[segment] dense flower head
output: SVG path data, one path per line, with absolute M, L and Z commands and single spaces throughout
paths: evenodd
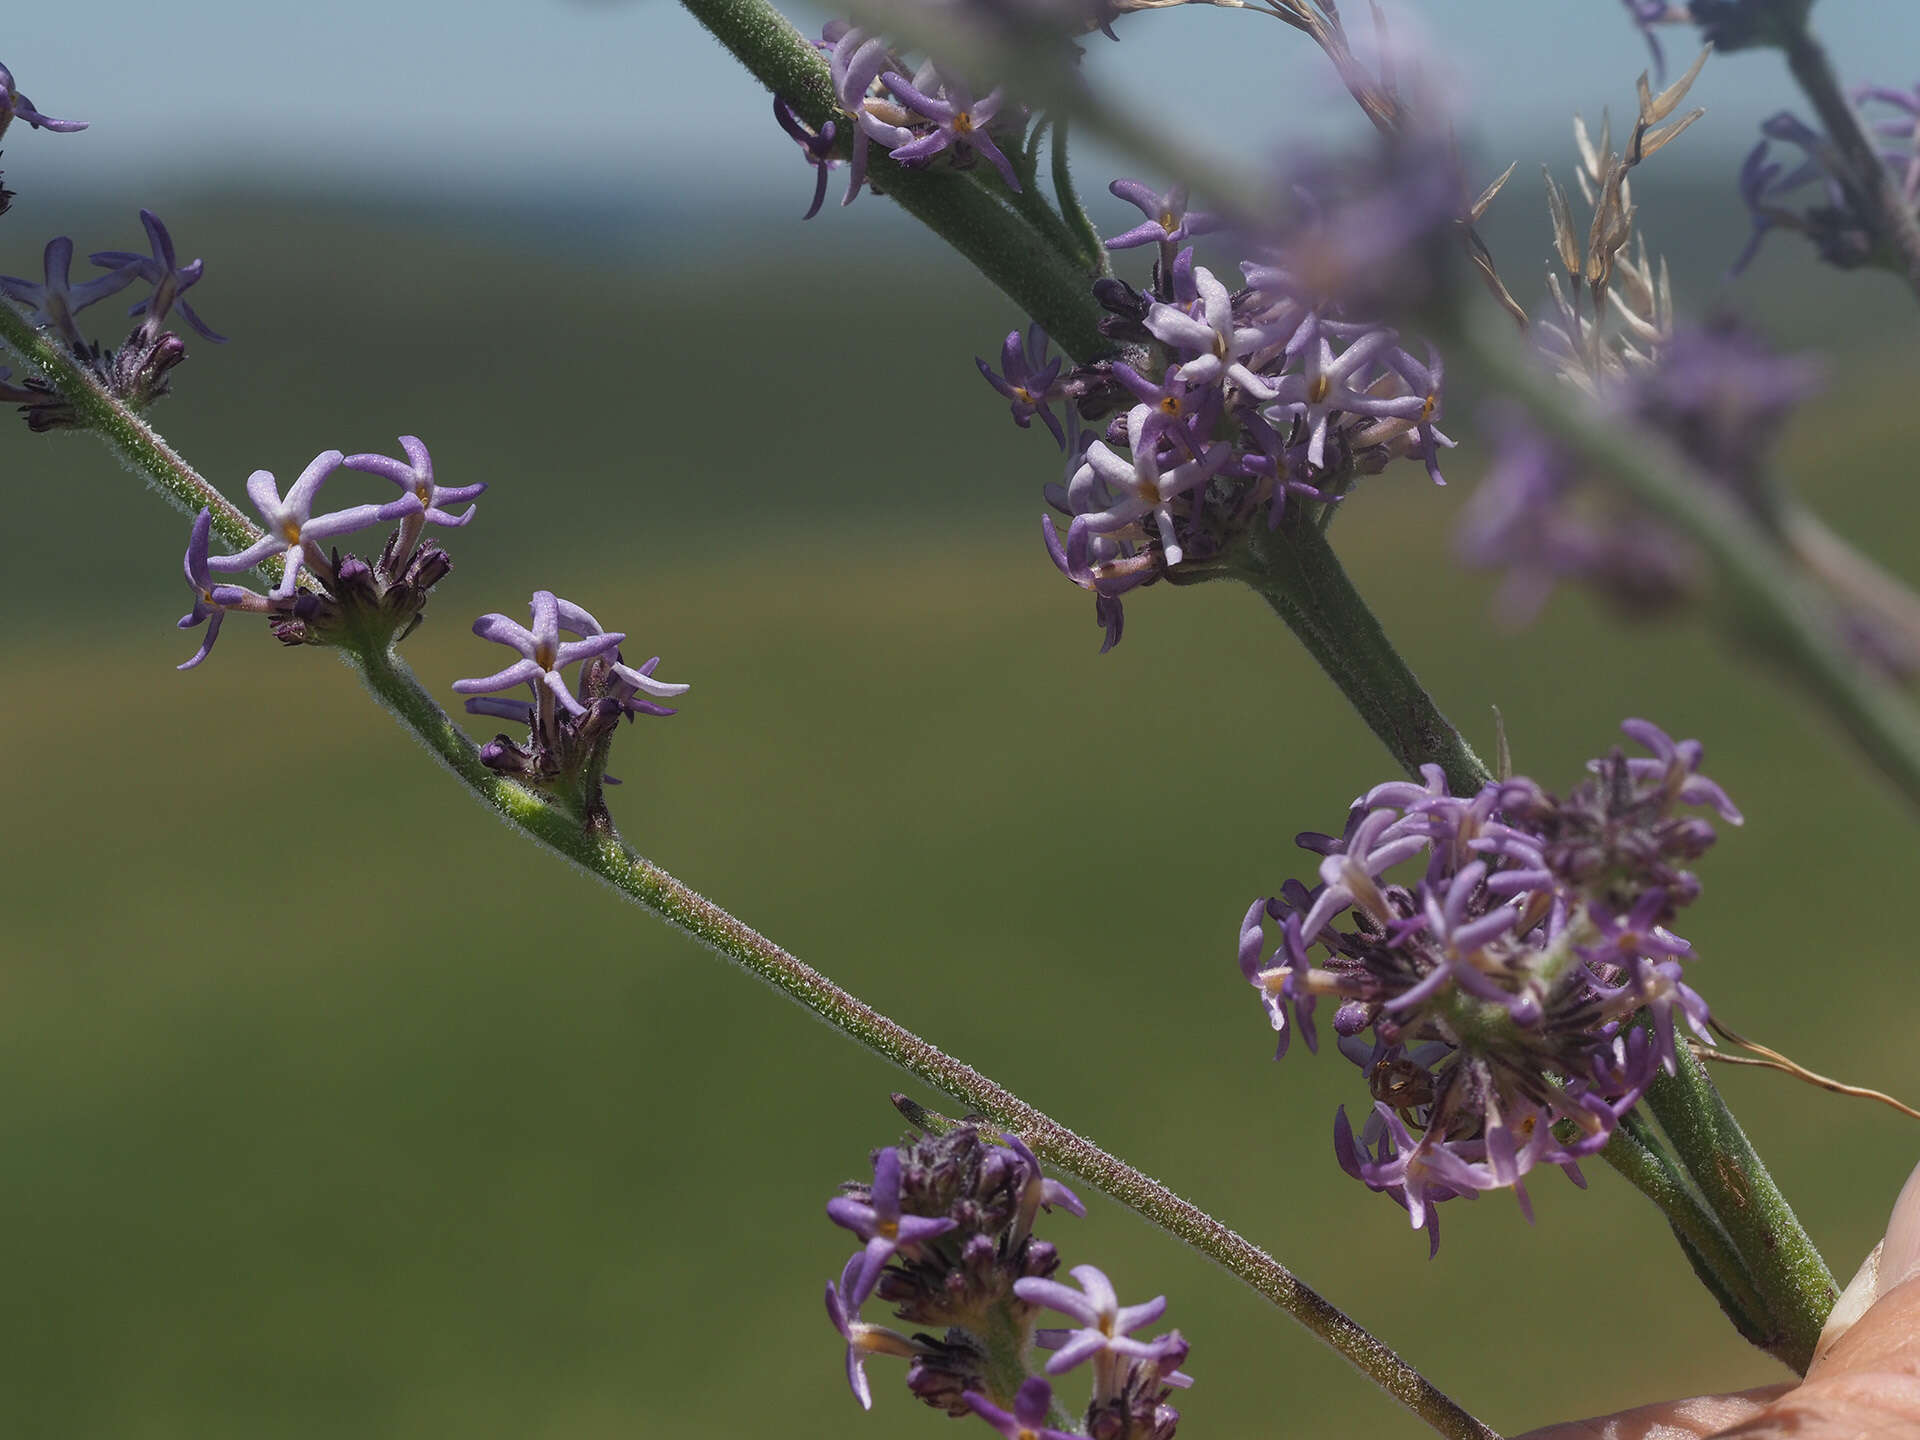
M 1472 796 L 1454 797 L 1437 767 L 1427 766 L 1421 782 L 1386 781 L 1355 801 L 1341 835 L 1303 833 L 1297 843 L 1320 858 L 1317 885 L 1294 881 L 1251 906 L 1241 926 L 1239 961 L 1285 1051 L 1293 1029 L 1317 1049 L 1316 1007 L 1326 1000 L 1340 1051 L 1363 1071 L 1372 1106 L 1357 1132 L 1342 1109 L 1335 1121 L 1335 1155 L 1347 1173 L 1396 1200 L 1438 1245 L 1438 1202 L 1511 1187 L 1526 1208 L 1525 1176 L 1539 1164 L 1558 1165 L 1578 1179 L 1577 1160 L 1600 1150 L 1659 1068 L 1677 1064 L 1678 1020 L 1708 1041 L 1706 1004 L 1682 977 L 1692 947 L 1666 927 L 1701 889 L 1689 866 L 1715 841 L 1715 827 L 1701 809 L 1732 825 L 1742 820 L 1723 790 L 1701 773 L 1702 749 L 1641 719 L 1621 727 L 1646 755 L 1616 749 L 1588 764 L 1589 776 L 1560 797 L 1524 777 L 1490 781 Z
M 1334 504 L 1361 475 L 1376 473 L 1396 458 L 1416 458 L 1442 484 L 1437 452 L 1453 443 L 1438 427 L 1444 368 L 1430 346 L 1417 357 L 1391 328 L 1355 319 L 1269 258 L 1245 261 L 1237 290 L 1197 260 L 1189 246 L 1155 269 L 1155 291 L 1144 294 L 1117 280 L 1095 287 L 1114 322 L 1108 332 L 1153 361 L 1105 360 L 1062 375 L 1038 368 L 1042 351 L 1009 335 L 1001 376 L 980 368 L 1022 422 L 1057 399 L 1069 422 L 1055 430 L 1069 448 L 1063 483 L 1046 487 L 1046 500 L 1065 522 L 1043 519 L 1045 546 L 1061 573 L 1093 595 L 1109 649 L 1124 630 L 1122 596 L 1183 566 L 1219 561 L 1255 526 L 1273 530 L 1299 507 Z M 1109 415 L 1104 430 L 1080 421 Z
M 1165 1311 L 1164 1296 L 1139 1306 L 1121 1306 L 1106 1275 L 1089 1265 L 1075 1268 L 1076 1287 L 1053 1282 L 1058 1254 L 1032 1230 L 1042 1212 L 1086 1213 L 1076 1194 L 1044 1172 L 1032 1150 L 1018 1136 L 996 1134 L 970 1122 L 941 1122 L 940 1130 L 873 1152 L 871 1179 L 847 1183 L 827 1207 L 828 1217 L 861 1243 L 827 1293 L 828 1315 L 847 1344 L 848 1383 L 864 1407 L 872 1403 L 864 1362 L 873 1353 L 908 1357 L 907 1389 L 924 1403 L 956 1417 L 975 1416 L 1013 1440 L 1065 1440 L 1067 1433 L 1048 1426 L 1055 1400 L 1047 1378 L 1088 1365 L 1094 1383 L 1084 1433 L 1114 1440 L 1168 1440 L 1179 1416 L 1165 1401 L 1170 1388 L 1192 1383 L 1178 1368 L 1188 1348 L 1177 1332 L 1151 1338 L 1136 1334 Z M 875 1299 L 892 1305 L 896 1319 L 925 1328 L 911 1336 L 860 1321 L 861 1305 Z M 1045 1308 L 1065 1314 L 1078 1329 L 1036 1328 Z M 929 1124 L 927 1113 L 902 1102 L 903 1110 Z M 1009 1355 L 1007 1336 L 1024 1337 Z

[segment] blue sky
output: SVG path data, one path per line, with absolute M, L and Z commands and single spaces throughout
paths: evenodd
M 84 29 L 63 5 L 10 6 L 1 58 L 48 113 L 93 121 L 89 134 L 68 138 L 13 132 L 6 167 L 25 184 L 47 175 L 120 186 L 135 174 L 165 186 L 237 171 L 287 179 L 317 169 L 341 180 L 369 176 L 387 187 L 472 192 L 526 185 L 672 197 L 676 210 L 716 183 L 772 203 L 807 183 L 757 87 L 668 0 L 332 0 L 326 5 L 254 0 L 89 0 Z M 1468 94 L 1469 123 L 1490 156 L 1564 160 L 1567 114 L 1627 109 L 1646 53 L 1615 0 L 1384 0 L 1387 10 L 1423 31 Z M 1278 23 L 1248 13 L 1197 6 L 1124 19 L 1120 46 L 1095 41 L 1096 73 L 1139 90 L 1158 113 L 1177 114 L 1199 137 L 1264 136 L 1268 145 L 1349 117 L 1306 44 Z M 1920 80 L 1920 5 L 1910 0 L 1823 0 L 1816 13 L 1847 79 Z M 1687 145 L 1697 158 L 1731 155 L 1747 146 L 1758 118 L 1792 99 L 1777 56 L 1740 54 L 1712 62 L 1695 95 L 1712 112 Z M 1669 54 L 1685 58 L 1690 32 L 1672 31 Z

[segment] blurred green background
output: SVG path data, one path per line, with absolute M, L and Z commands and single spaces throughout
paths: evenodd
M 199 192 L 163 197 L 184 253 L 210 260 L 196 304 L 234 343 L 194 346 L 161 427 L 230 493 L 254 466 L 290 474 L 321 448 L 382 449 L 417 431 L 447 482 L 493 485 L 408 655 L 433 687 L 495 664 L 466 622 L 548 586 L 584 603 L 693 688 L 678 719 L 634 726 L 616 753 L 618 819 L 646 852 L 888 1011 L 1240 1225 L 1504 1431 L 1666 1394 L 1779 1378 L 1723 1324 L 1653 1212 L 1596 1162 L 1588 1193 L 1542 1175 L 1531 1228 L 1503 1195 L 1449 1208 L 1440 1256 L 1332 1163 L 1331 1111 L 1359 1093 L 1346 1063 L 1297 1051 L 1281 1065 L 1231 957 L 1243 906 L 1309 867 L 1290 836 L 1338 824 L 1352 795 L 1387 773 L 1381 752 L 1253 596 L 1222 587 L 1138 596 L 1123 646 L 1101 658 L 1088 602 L 1054 575 L 1033 532 L 1055 452 L 1012 427 L 970 366 L 1016 318 L 993 291 L 919 247 L 865 252 L 783 221 L 753 254 L 703 267 L 686 235 L 594 236 L 356 207 L 336 195 Z M 886 1098 L 903 1077 L 493 823 L 320 652 L 285 651 L 237 620 L 203 670 L 176 675 L 198 637 L 174 632 L 185 527 L 88 439 L 7 432 L 0 450 L 8 507 L 4 951 L 0 1013 L 0 1402 L 8 1435 L 132 1439 L 938 1434 L 948 1422 L 912 1404 L 883 1360 L 871 1418 L 847 1396 L 819 1292 L 850 1248 L 821 1205 L 898 1126 Z M 1853 1081 L 1920 1095 L 1911 942 L 1893 904 L 1911 885 L 1912 821 L 1810 712 L 1700 628 L 1624 629 L 1567 595 L 1524 634 L 1488 624 L 1489 581 L 1459 573 L 1442 542 L 1475 471 L 1471 397 L 1456 396 L 1454 486 L 1432 490 L 1413 467 L 1372 480 L 1335 531 L 1350 568 L 1448 710 L 1485 746 L 1499 704 L 1521 769 L 1561 786 L 1636 713 L 1708 742 L 1711 768 L 1751 818 L 1705 861 L 1695 980 L 1730 1024 Z M 1825 276 L 1784 243 L 1731 293 L 1788 344 L 1850 347 L 1792 434 L 1790 466 L 1840 529 L 1915 577 L 1911 308 L 1895 285 Z M 1067 1262 L 1104 1266 L 1130 1299 L 1165 1292 L 1193 1347 L 1186 1435 L 1424 1434 L 1291 1324 L 1182 1248 L 1092 1193 L 1090 1218 L 1049 1224 Z M 1920 1150 L 1920 1125 L 1745 1071 L 1722 1081 L 1844 1281 Z M 1741 234 L 1720 174 L 1642 188 L 1643 224 L 1677 249 L 1685 300 L 1701 309 Z M 133 215 L 25 196 L 3 226 L 6 269 L 30 269 L 45 233 L 71 227 L 84 250 L 130 241 Z M 1546 237 L 1535 188 L 1519 184 L 1495 240 L 1527 295 Z

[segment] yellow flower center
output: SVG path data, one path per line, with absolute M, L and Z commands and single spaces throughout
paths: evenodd
M 952 123 L 952 128 L 958 133 L 970 133 L 974 127 L 969 111 L 960 111 L 955 116 Z
M 1163 210 L 1157 218 L 1159 225 L 1166 231 L 1170 233 L 1178 227 L 1178 218 L 1171 210 Z
M 1309 393 L 1310 403 L 1319 404 L 1324 402 L 1331 388 L 1331 382 L 1325 374 L 1314 376 L 1310 386 Z
M 289 519 L 283 522 L 281 526 L 281 532 L 285 540 L 291 544 L 299 544 L 301 537 L 301 530 L 297 521 Z

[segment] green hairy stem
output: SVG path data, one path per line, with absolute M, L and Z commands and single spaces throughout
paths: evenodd
M 1762 1295 L 1770 1328 L 1765 1347 L 1801 1374 L 1811 1362 L 1814 1347 L 1839 1292 L 1831 1272 L 1697 1058 L 1681 1042 L 1676 1075 L 1658 1074 L 1646 1098 L 1692 1181 L 1714 1212 Z

